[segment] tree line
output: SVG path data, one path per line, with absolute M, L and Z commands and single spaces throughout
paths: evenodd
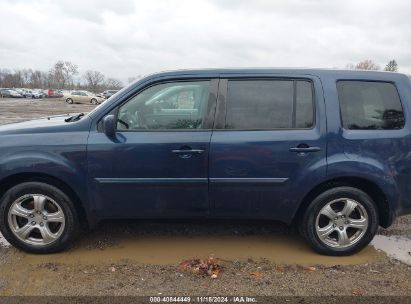
M 347 70 L 348 69 L 365 70 L 381 70 L 381 67 L 370 59 L 366 59 L 366 60 L 360 62 L 356 64 L 352 64 L 352 63 L 346 65 Z M 398 65 L 395 59 L 393 59 L 388 62 L 384 68 L 384 71 L 397 72 L 398 72 Z
M 110 89 L 120 89 L 123 85 L 121 81 L 114 78 L 107 77 L 101 72 L 92 70 L 88 70 L 81 75 L 79 75 L 78 66 L 68 61 L 64 61 L 60 60 L 48 71 L 35 70 L 31 69 L 17 69 L 13 71 L 6 69 L 0 69 L 0 88 L 20 88 L 41 89 L 54 88 L 52 89 L 83 90 L 89 90 L 95 92 Z
M 101 72 L 93 70 L 88 70 L 79 77 L 78 66 L 68 61 L 59 60 L 48 72 L 38 70 L 26 69 L 19 69 L 12 71 L 8 69 L 0 69 L 0 88 L 18 88 L 45 89 L 49 88 L 60 89 L 66 89 L 71 90 L 76 89 L 89 90 L 95 92 L 108 89 L 119 89 L 123 86 L 122 82 L 114 78 L 107 77 Z M 346 65 L 346 69 L 369 70 L 381 70 L 380 66 L 371 60 L 367 59 L 356 64 L 351 63 Z M 384 69 L 385 71 L 398 72 L 398 63 L 393 59 L 388 62 Z M 141 77 L 129 77 L 129 83 Z

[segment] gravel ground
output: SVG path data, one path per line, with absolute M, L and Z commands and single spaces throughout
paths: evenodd
M 83 234 L 71 249 L 63 253 L 51 255 L 30 255 L 9 247 L 0 247 L 0 295 L 67 295 L 71 296 L 86 295 L 157 295 L 161 296 L 180 295 L 234 295 L 331 296 L 341 295 L 360 296 L 411 296 L 411 267 L 387 256 L 371 246 L 351 257 L 326 257 L 315 254 L 292 229 L 277 223 L 248 221 L 244 222 L 216 221 L 193 222 L 189 221 L 126 221 L 122 222 L 103 222 L 94 230 Z M 60 100 L 43 100 L 37 101 L 0 99 L 0 124 L 56 114 L 88 111 L 93 107 L 88 105 L 68 105 Z M 205 259 L 210 256 L 220 259 L 218 265 L 221 269 L 216 278 L 201 274 L 195 269 L 183 269 L 178 265 L 181 261 L 197 257 Z M 378 230 L 380 236 L 411 238 L 411 215 L 398 219 L 391 228 Z

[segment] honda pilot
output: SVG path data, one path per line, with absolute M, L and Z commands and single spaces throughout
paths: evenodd
M 348 255 L 359 251 L 370 243 L 379 226 L 389 227 L 397 217 L 411 212 L 411 85 L 409 77 L 400 73 L 309 69 L 223 69 L 165 72 L 149 76 L 123 89 L 89 113 L 54 116 L 36 120 L 0 126 L 0 231 L 10 243 L 24 251 L 42 253 L 61 251 L 71 244 L 81 229 L 93 227 L 102 219 L 148 218 L 177 219 L 207 218 L 276 220 L 296 226 L 315 251 L 328 255 Z

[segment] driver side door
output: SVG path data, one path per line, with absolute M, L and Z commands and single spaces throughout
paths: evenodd
M 88 149 L 89 176 L 97 211 L 101 217 L 109 218 L 140 217 L 159 217 L 163 218 L 205 216 L 209 211 L 208 182 L 208 169 L 209 149 L 213 124 L 218 84 L 218 79 L 188 81 L 175 81 L 151 85 L 120 105 L 116 110 L 117 128 L 114 138 L 110 138 L 100 131 L 92 131 L 89 138 Z

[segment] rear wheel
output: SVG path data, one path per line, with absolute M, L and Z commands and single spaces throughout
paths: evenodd
M 73 99 L 69 98 L 67 98 L 66 101 L 68 104 L 73 104 Z
M 37 182 L 26 182 L 18 185 L 7 191 L 0 201 L 0 231 L 9 242 L 16 247 L 25 251 L 33 253 L 49 253 L 61 251 L 70 245 L 77 235 L 79 230 L 79 224 L 76 210 L 71 200 L 67 195 L 57 188 L 48 184 Z
M 91 98 L 91 102 L 93 105 L 97 105 L 98 103 L 97 99 L 93 98 L 92 100 Z
M 356 188 L 350 187 L 337 187 L 324 192 L 314 199 L 308 207 L 305 213 L 300 231 L 316 251 L 322 254 L 339 256 L 352 254 L 359 251 L 368 245 L 376 233 L 378 226 L 378 214 L 376 206 L 373 200 L 364 192 Z

